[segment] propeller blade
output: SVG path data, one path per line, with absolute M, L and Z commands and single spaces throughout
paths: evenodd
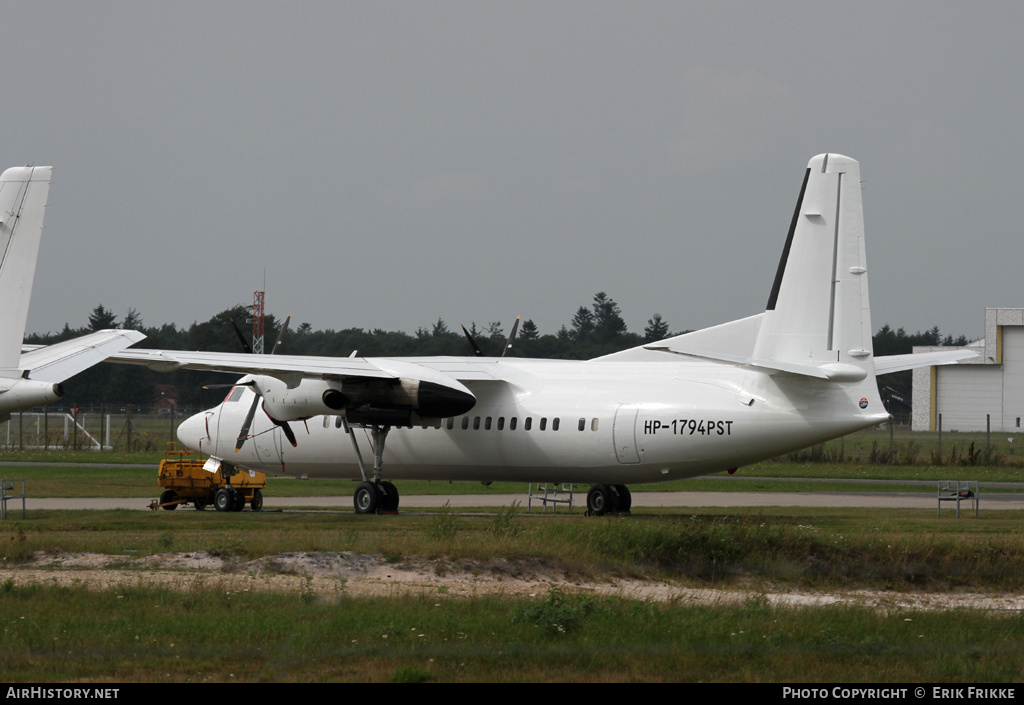
M 475 356 L 482 356 L 482 352 L 478 346 L 476 342 L 465 326 L 460 324 L 464 333 L 470 344 L 474 352 Z
M 516 336 L 520 321 L 520 317 L 518 315 L 513 326 L 512 330 L 502 354 L 503 358 L 507 352 L 512 349 L 514 340 Z
M 297 447 L 297 441 L 294 433 L 287 422 L 280 422 L 280 425 L 286 437 L 293 447 Z
M 233 318 L 229 317 L 229 320 L 243 348 L 243 351 L 250 354 L 253 352 L 250 344 L 246 340 L 242 332 L 235 322 Z
M 283 342 L 288 326 L 290 322 L 291 315 L 289 313 L 272 350 L 272 354 L 278 353 L 279 349 Z
M 246 416 L 237 439 L 235 447 L 235 453 L 239 452 L 248 436 L 252 421 L 260 399 L 260 395 L 256 394 Z

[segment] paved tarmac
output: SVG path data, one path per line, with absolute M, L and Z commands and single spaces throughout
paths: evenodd
M 768 492 L 633 492 L 632 505 L 635 510 L 647 507 L 857 507 L 937 509 L 937 495 L 933 492 L 882 493 Z M 531 503 L 533 511 L 542 511 L 541 501 L 535 499 L 530 502 L 527 494 L 480 494 L 476 495 L 413 495 L 401 497 L 401 509 L 442 507 L 448 501 L 453 508 L 509 506 L 518 501 L 524 510 Z M 133 498 L 29 498 L 24 502 L 27 510 L 90 509 L 118 509 L 147 510 L 155 499 Z M 302 507 L 353 511 L 351 495 L 330 497 L 277 497 L 265 495 L 264 510 L 285 510 Z M 1024 510 L 1024 495 L 1009 493 L 986 493 L 983 488 L 979 495 L 979 507 L 983 510 Z M 585 506 L 585 492 L 574 494 L 573 507 Z M 8 513 L 21 510 L 21 500 L 9 500 Z M 961 501 L 960 508 L 961 513 L 974 511 L 970 501 Z M 941 510 L 955 512 L 956 502 L 944 502 Z

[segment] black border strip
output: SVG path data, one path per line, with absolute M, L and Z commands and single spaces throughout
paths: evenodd
M 809 166 L 806 171 L 786 241 L 767 305 L 765 310 L 775 310 L 775 309 L 794 235 L 811 170 Z

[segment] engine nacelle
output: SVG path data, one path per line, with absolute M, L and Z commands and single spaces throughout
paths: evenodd
M 475 396 L 458 381 L 450 378 L 446 381 L 400 378 L 347 378 L 342 381 L 303 379 L 297 386 L 289 388 L 285 382 L 270 376 L 253 376 L 252 384 L 263 398 L 263 408 L 272 419 L 282 422 L 304 419 L 319 415 L 348 415 L 353 421 L 391 425 L 409 424 L 413 414 L 421 418 L 441 418 L 460 415 L 470 410 L 475 404 Z
M 60 399 L 66 394 L 62 384 L 20 378 L 18 379 L 6 379 L 0 380 L 0 420 L 8 418 L 12 412 L 31 407 L 43 405 Z

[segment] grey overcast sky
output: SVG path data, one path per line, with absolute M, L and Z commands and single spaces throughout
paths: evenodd
M 375 328 L 413 332 L 442 318 L 452 327 L 529 317 L 550 334 L 602 290 L 618 302 L 630 331 L 640 332 L 653 313 L 660 312 L 674 330 L 703 327 L 759 312 L 764 307 L 808 158 L 825 150 L 844 153 L 862 162 L 873 329 L 887 323 L 915 332 L 937 325 L 944 334 L 983 336 L 985 307 L 1024 307 L 1021 166 L 1024 162 L 1024 3 L 1015 2 L 704 2 L 506 1 L 426 2 L 91 2 L 2 2 L 0 166 L 51 164 L 55 167 L 27 332 L 83 326 L 98 303 L 122 317 L 133 306 L 148 325 L 202 321 L 266 288 L 267 311 L 320 329 Z

